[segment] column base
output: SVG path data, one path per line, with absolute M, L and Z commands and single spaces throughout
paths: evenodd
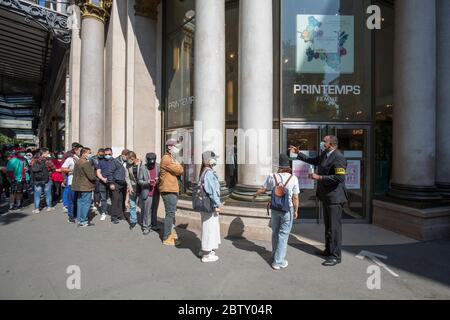
M 438 189 L 438 190 L 442 196 L 443 197 L 447 199 L 450 199 L 450 183 L 445 183 L 437 182 L 436 185 Z
M 238 201 L 249 202 L 253 202 L 253 198 L 254 194 L 258 191 L 260 187 L 247 185 L 237 184 L 232 193 L 230 197 L 231 198 Z M 260 195 L 255 201 L 255 202 L 260 203 L 267 203 L 272 198 L 268 195 Z
M 393 198 L 404 200 L 413 201 L 425 202 L 442 200 L 442 197 L 438 189 L 434 186 L 415 186 L 391 183 L 391 187 L 387 195 Z

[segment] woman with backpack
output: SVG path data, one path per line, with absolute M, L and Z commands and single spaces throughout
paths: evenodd
M 291 162 L 288 156 L 284 154 L 280 154 L 279 161 L 278 172 L 268 176 L 263 186 L 257 192 L 253 197 L 254 201 L 259 195 L 264 193 L 268 190 L 272 191 L 271 209 L 272 215 L 272 256 L 273 260 L 272 267 L 275 270 L 279 270 L 288 266 L 288 261 L 285 259 L 286 255 L 289 236 L 293 226 L 293 221 L 298 218 L 299 195 L 300 194 L 298 178 L 292 174 Z
M 52 183 L 51 176 L 56 169 L 50 157 L 50 151 L 46 148 L 42 148 L 40 152 L 37 157 L 32 160 L 31 165 L 31 181 L 34 188 L 34 202 L 35 208 L 32 213 L 40 213 L 40 209 L 41 195 L 44 191 L 47 207 L 47 212 L 54 211 L 55 209 L 52 205 Z
M 220 183 L 217 174 L 214 170 L 214 168 L 217 164 L 217 157 L 214 152 L 208 151 L 202 154 L 202 164 L 199 181 L 211 202 L 212 212 L 200 212 L 202 224 L 201 239 L 201 250 L 199 254 L 203 263 L 212 262 L 216 262 L 219 258 L 215 252 L 221 243 L 219 215 L 221 203 L 220 202 Z

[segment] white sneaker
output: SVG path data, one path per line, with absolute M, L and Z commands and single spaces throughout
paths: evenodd
M 205 256 L 205 252 L 202 250 L 200 250 L 198 254 L 199 257 L 201 257 Z M 211 251 L 210 254 L 212 255 L 216 255 L 216 252 L 215 251 Z
M 66 214 L 68 212 L 68 208 L 67 207 L 63 207 L 63 210 Z
M 55 209 L 54 207 L 50 207 L 46 209 L 47 212 L 51 212 L 56 210 Z
M 278 270 L 283 269 L 288 267 L 288 261 L 286 260 L 284 260 L 283 264 L 281 266 L 277 265 L 272 265 L 272 267 L 274 270 Z
M 105 221 L 107 217 L 106 214 L 102 214 L 100 219 L 101 221 Z
M 206 263 L 211 262 L 215 262 L 219 260 L 219 257 L 217 255 L 213 254 L 210 253 L 210 254 L 203 256 L 201 260 L 202 260 L 202 262 Z
M 35 209 L 31 212 L 34 214 L 39 214 L 40 212 L 40 210 L 39 209 Z

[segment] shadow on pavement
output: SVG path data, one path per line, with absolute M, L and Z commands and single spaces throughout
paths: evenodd
M 201 241 L 194 232 L 187 230 L 188 224 L 183 224 L 176 227 L 176 231 L 179 236 L 181 241 L 180 245 L 175 248 L 180 249 L 189 249 L 195 257 L 199 258 L 198 254 L 201 249 Z
M 322 249 L 299 240 L 295 237 L 291 235 L 290 235 L 288 243 L 288 245 L 309 255 L 315 256 L 316 257 L 323 258 L 323 260 L 327 260 L 323 257 L 321 257 L 316 254 L 315 251 L 321 251 Z
M 230 225 L 228 235 L 225 239 L 231 241 L 233 246 L 238 249 L 250 252 L 254 252 L 258 254 L 268 265 L 272 265 L 272 252 L 268 250 L 264 247 L 256 244 L 254 242 L 250 241 L 244 237 L 244 224 L 241 218 L 235 218 Z
M 439 241 L 425 242 L 399 245 L 373 246 L 362 247 L 358 246 L 345 246 L 342 250 L 355 256 L 364 250 L 379 255 L 384 256 L 388 259 L 378 258 L 378 260 L 390 267 L 394 268 L 401 278 L 403 272 L 411 273 L 421 277 L 426 278 L 450 287 L 450 240 L 443 240 Z
M 420 277 L 426 278 L 439 283 L 450 287 L 450 240 L 442 240 L 440 241 L 422 242 L 406 244 L 390 245 L 362 246 L 343 246 L 342 251 L 351 255 L 351 257 L 345 257 L 342 259 L 354 259 L 354 263 L 364 263 L 359 259 L 355 257 L 363 251 L 367 251 L 374 254 L 386 257 L 386 260 L 381 257 L 376 257 L 380 262 L 386 264 L 387 267 L 392 269 L 402 277 L 402 273 L 410 273 Z M 314 246 L 303 242 L 292 236 L 289 241 L 290 246 L 311 255 L 316 256 L 314 251 L 318 249 Z M 365 263 L 376 264 L 369 259 L 365 258 Z

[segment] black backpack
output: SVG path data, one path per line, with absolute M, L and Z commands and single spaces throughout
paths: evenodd
M 44 160 L 35 160 L 31 168 L 32 175 L 34 183 L 42 183 L 46 184 L 49 180 L 49 173 L 46 165 L 46 161 Z
M 204 189 L 204 179 L 206 175 L 206 173 L 211 169 L 206 169 L 203 173 L 200 178 L 200 180 L 197 184 L 193 186 L 192 201 L 194 211 L 199 212 L 212 213 L 214 210 L 212 202 L 209 196 Z

